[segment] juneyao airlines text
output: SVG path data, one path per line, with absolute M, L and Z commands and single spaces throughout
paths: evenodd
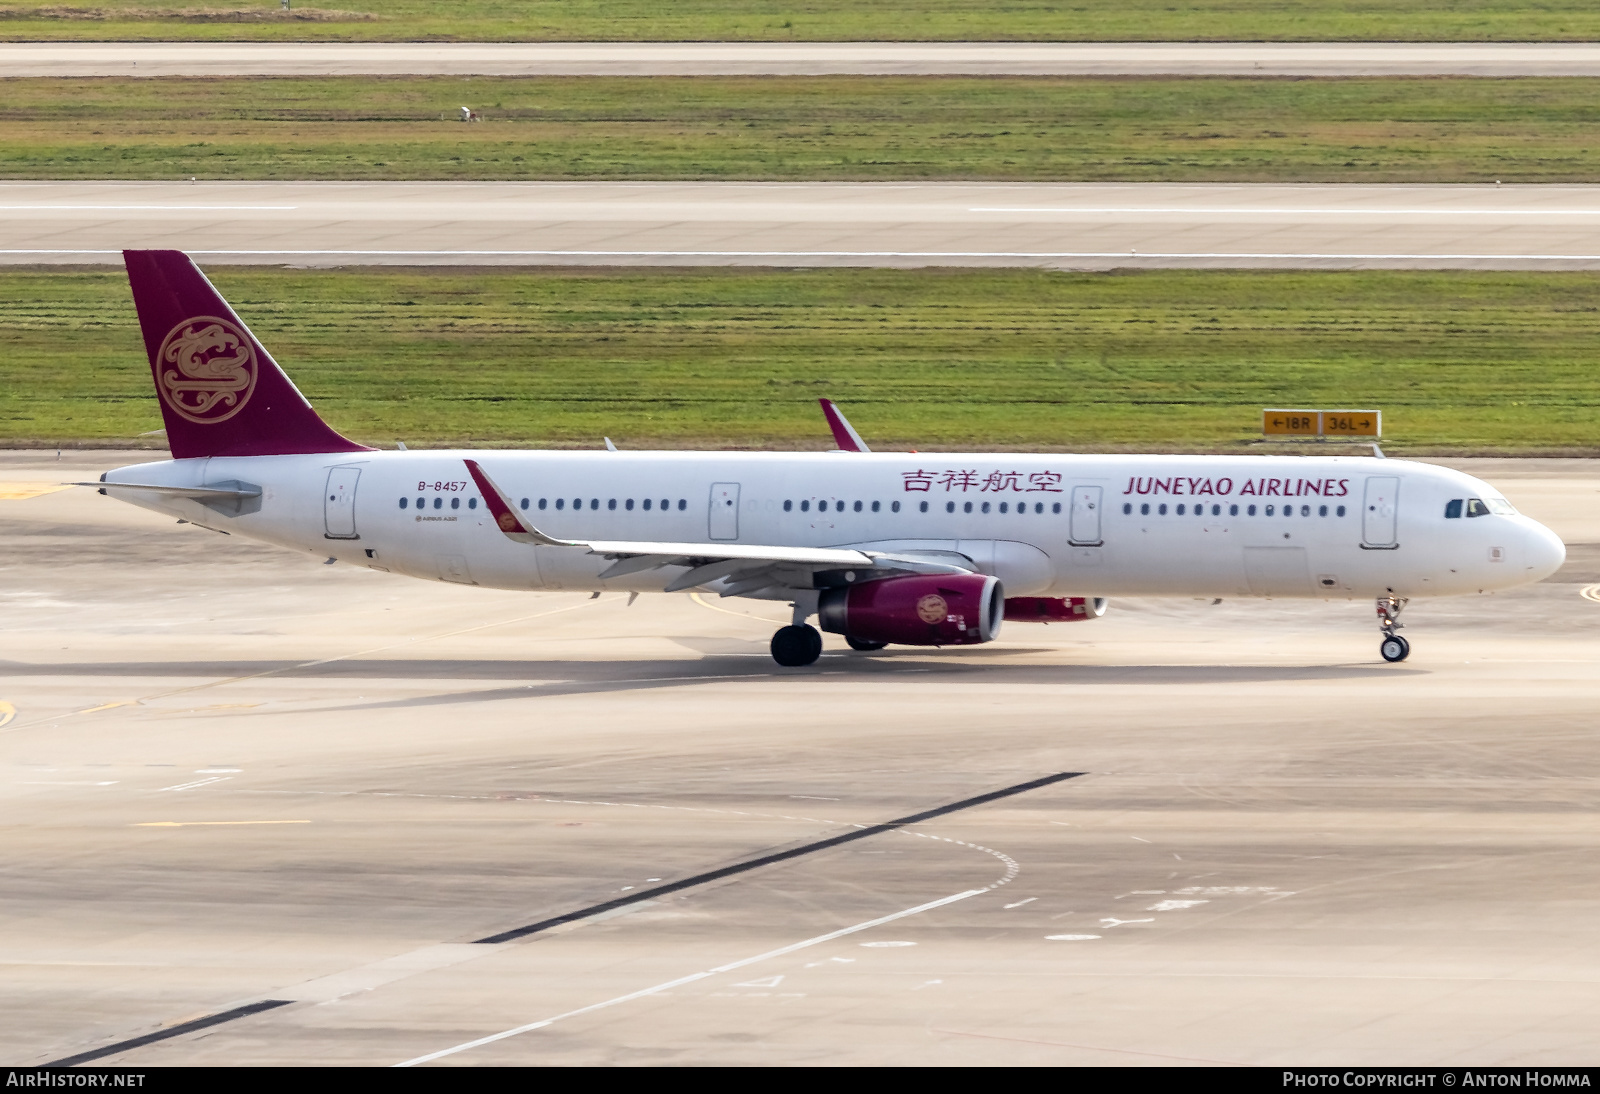
M 1237 492 L 1238 496 L 1289 497 L 1313 496 L 1334 497 L 1348 497 L 1349 479 L 1326 479 L 1314 480 L 1279 478 L 1245 479 Z M 1122 494 L 1164 494 L 1198 496 L 1206 495 L 1227 496 L 1234 493 L 1235 483 L 1230 477 L 1208 478 L 1184 477 L 1160 478 L 1132 477 Z

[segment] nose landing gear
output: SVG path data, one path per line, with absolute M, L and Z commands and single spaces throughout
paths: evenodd
M 1397 598 L 1392 595 L 1377 599 L 1376 608 L 1380 629 L 1383 635 L 1380 645 L 1380 654 L 1386 662 L 1395 663 L 1403 661 L 1408 657 L 1410 650 L 1409 642 L 1396 632 L 1404 625 L 1399 622 L 1399 618 L 1407 602 L 1407 598 Z

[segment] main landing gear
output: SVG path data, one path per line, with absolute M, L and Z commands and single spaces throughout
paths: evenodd
M 1377 599 L 1376 608 L 1380 629 L 1384 635 L 1380 645 L 1380 654 L 1386 662 L 1395 663 L 1403 661 L 1408 657 L 1410 650 L 1409 642 L 1396 632 L 1403 626 L 1398 620 L 1407 602 L 1407 598 L 1398 598 L 1392 595 Z
M 797 624 L 780 628 L 772 637 L 770 648 L 772 657 L 779 665 L 787 667 L 802 667 L 812 664 L 818 660 L 822 651 L 822 636 L 816 629 L 806 624 Z

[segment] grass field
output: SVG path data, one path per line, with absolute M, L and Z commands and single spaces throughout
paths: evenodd
M 620 41 L 1032 40 L 1091 41 L 1186 40 L 1574 41 L 1600 39 L 1600 11 L 1588 0 L 1312 0 L 1013 0 L 1001 4 L 976 0 L 785 0 L 760 4 L 745 0 L 679 0 L 673 4 L 636 0 L 339 0 L 323 6 L 298 1 L 285 13 L 277 0 L 91 0 L 87 3 L 13 3 L 0 3 L 0 40 L 51 40 Z
M 0 80 L 0 179 L 236 179 L 921 179 L 1193 181 L 1592 182 L 1600 178 L 1599 105 L 1592 82 L 1579 79 L 889 78 L 441 78 Z M 453 119 L 462 103 L 481 111 L 485 121 L 466 126 Z
M 233 268 L 212 271 L 219 287 L 334 426 L 369 443 L 599 446 L 604 434 L 626 447 L 828 447 L 816 397 L 835 397 L 870 443 L 886 448 L 1250 450 L 1263 406 L 1381 407 L 1391 452 L 1600 453 L 1600 274 L 1176 272 L 1077 274 L 1028 271 L 413 271 L 315 272 Z M 126 444 L 161 424 L 124 276 L 119 272 L 0 272 L 0 445 Z

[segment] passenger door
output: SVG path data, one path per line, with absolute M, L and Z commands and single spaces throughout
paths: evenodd
M 1376 476 L 1366 479 L 1363 512 L 1363 546 L 1376 549 L 1389 549 L 1397 546 L 1397 502 L 1400 478 L 1388 476 Z
M 1070 542 L 1076 546 L 1099 546 L 1103 541 L 1101 533 L 1101 518 L 1102 486 L 1076 486 L 1072 492 L 1070 522 Z
M 359 539 L 355 519 L 355 501 L 357 485 L 361 471 L 356 467 L 334 467 L 329 472 L 324 493 L 325 539 Z
M 740 483 L 714 483 L 711 488 L 708 537 L 713 540 L 735 540 L 739 537 L 738 526 Z

